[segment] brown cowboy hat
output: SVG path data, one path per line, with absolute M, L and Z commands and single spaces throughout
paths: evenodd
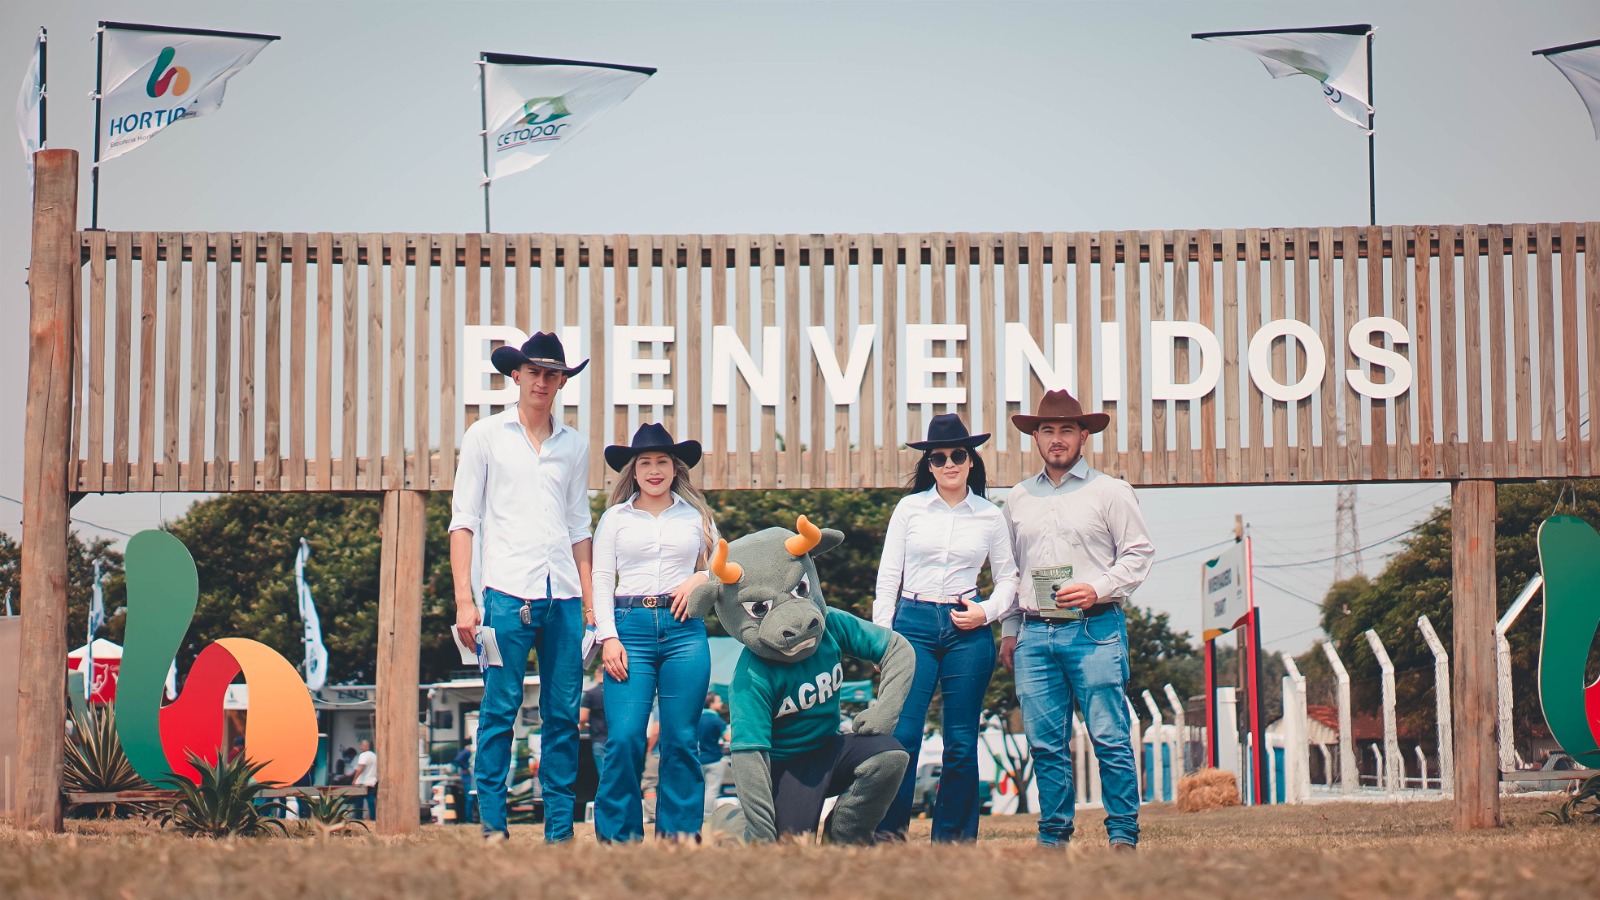
M 1088 433 L 1099 433 L 1109 425 L 1110 417 L 1103 413 L 1085 413 L 1079 401 L 1065 390 L 1047 391 L 1040 401 L 1036 415 L 1017 414 L 1012 417 L 1013 425 L 1022 432 L 1032 434 L 1040 424 L 1049 421 L 1077 421 Z

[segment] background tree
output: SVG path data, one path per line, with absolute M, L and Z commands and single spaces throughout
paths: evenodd
M 99 561 L 102 567 L 102 584 L 106 611 L 110 617 L 97 636 L 120 643 L 124 629 L 123 618 L 113 614 L 124 605 L 125 589 L 123 570 L 123 554 L 112 548 L 110 539 L 96 538 L 86 544 L 76 532 L 69 532 L 67 551 L 68 568 L 66 637 L 68 649 L 75 649 L 85 644 L 88 611 L 91 600 L 94 562 Z M 10 595 L 13 614 L 20 614 L 23 608 L 20 587 L 20 542 L 0 532 L 0 615 L 4 612 L 3 597 Z

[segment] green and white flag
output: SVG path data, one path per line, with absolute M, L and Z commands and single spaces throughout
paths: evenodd
M 484 108 L 486 180 L 494 180 L 529 169 L 551 155 L 629 95 L 657 71 L 653 68 L 488 53 L 480 56 Z
M 16 106 L 16 119 L 31 180 L 33 154 L 44 147 L 45 57 L 46 30 L 40 27 Z
M 1543 56 L 1565 76 L 1580 96 L 1589 114 L 1597 140 L 1600 140 L 1600 40 L 1534 51 L 1534 55 Z
M 1303 74 L 1321 82 L 1323 97 L 1339 116 L 1364 129 L 1369 127 L 1368 117 L 1372 110 L 1369 97 L 1370 75 L 1368 48 L 1373 29 L 1367 24 L 1323 28 L 1201 33 L 1192 35 L 1194 39 L 1238 47 L 1257 56 L 1274 79 Z
M 98 114 L 97 157 L 100 162 L 133 150 L 173 123 L 210 114 L 220 109 L 228 80 L 251 62 L 277 36 L 104 22 L 100 24 L 101 51 L 100 108 Z

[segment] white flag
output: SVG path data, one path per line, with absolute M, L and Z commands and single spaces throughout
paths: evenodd
M 177 672 L 175 659 L 170 665 L 165 684 L 165 693 L 168 701 L 177 699 Z
M 101 561 L 96 560 L 94 564 L 91 603 L 88 615 L 88 637 L 91 647 L 96 633 L 104 625 L 106 618 L 102 585 Z
M 491 180 L 524 171 L 545 159 L 644 83 L 657 70 L 650 68 L 484 53 L 479 56 L 483 74 L 488 170 L 485 176 Z
M 45 90 L 44 56 L 46 35 L 45 29 L 41 27 L 31 56 L 28 70 L 19 93 L 16 110 L 16 119 L 31 179 L 33 154 L 44 146 L 43 123 L 41 108 L 43 103 Z
M 305 566 L 309 558 L 309 545 L 302 537 L 295 564 L 299 611 L 303 621 L 303 639 L 305 646 L 305 679 L 308 690 L 319 691 L 326 683 L 328 656 L 320 628 L 320 622 L 309 587 L 305 579 Z
M 102 74 L 99 157 L 102 162 L 138 147 L 172 123 L 213 113 L 221 106 L 228 79 L 248 65 L 277 36 L 165 28 L 104 22 L 102 26 Z
M 1320 82 L 1324 98 L 1339 116 L 1364 129 L 1368 128 L 1368 115 L 1372 109 L 1368 95 L 1369 71 L 1367 48 L 1373 31 L 1369 24 L 1323 28 L 1194 34 L 1195 39 L 1239 47 L 1257 56 L 1275 79 L 1304 73 Z
M 1589 113 L 1597 140 L 1600 140 L 1600 40 L 1536 51 L 1533 55 L 1541 55 L 1558 68 L 1578 92 Z

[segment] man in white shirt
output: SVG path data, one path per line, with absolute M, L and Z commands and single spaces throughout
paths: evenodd
M 356 758 L 352 785 L 366 788 L 365 794 L 357 798 L 358 819 L 361 809 L 365 807 L 365 818 L 375 819 L 375 799 L 378 780 L 376 755 L 369 740 L 361 740 L 360 751 Z
M 1131 485 L 1090 468 L 1081 456 L 1088 438 L 1106 427 L 1110 418 L 1102 413 L 1087 414 L 1067 391 L 1051 391 L 1041 400 L 1037 416 L 1014 415 L 1013 424 L 1032 437 L 1044 464 L 1043 471 L 1013 487 L 1004 507 L 1021 573 L 1018 610 L 1002 624 L 1001 662 L 1013 669 L 1041 797 L 1038 841 L 1044 846 L 1063 846 L 1073 837 L 1074 791 L 1070 743 L 1074 705 L 1083 715 L 1100 769 L 1106 829 L 1113 850 L 1131 851 L 1137 846 L 1139 791 L 1126 690 L 1129 675 L 1127 638 L 1122 603 L 1140 585 L 1150 570 L 1154 552 Z
M 471 646 L 481 619 L 471 588 L 473 537 L 480 543 L 484 610 L 482 624 L 493 629 L 504 665 L 487 668 L 479 722 L 477 767 L 480 814 L 486 837 L 506 837 L 506 777 L 529 651 L 538 651 L 543 762 L 539 778 L 545 802 L 545 841 L 562 842 L 572 838 L 582 672 L 582 638 L 585 624 L 592 624 L 590 514 L 588 506 L 588 443 L 582 434 L 562 424 L 553 412 L 561 387 L 588 364 L 568 366 L 558 337 L 540 332 L 519 348 L 500 347 L 491 355 L 493 365 L 518 385 L 517 406 L 474 423 L 463 436 L 453 496 L 450 551 L 460 638 Z

